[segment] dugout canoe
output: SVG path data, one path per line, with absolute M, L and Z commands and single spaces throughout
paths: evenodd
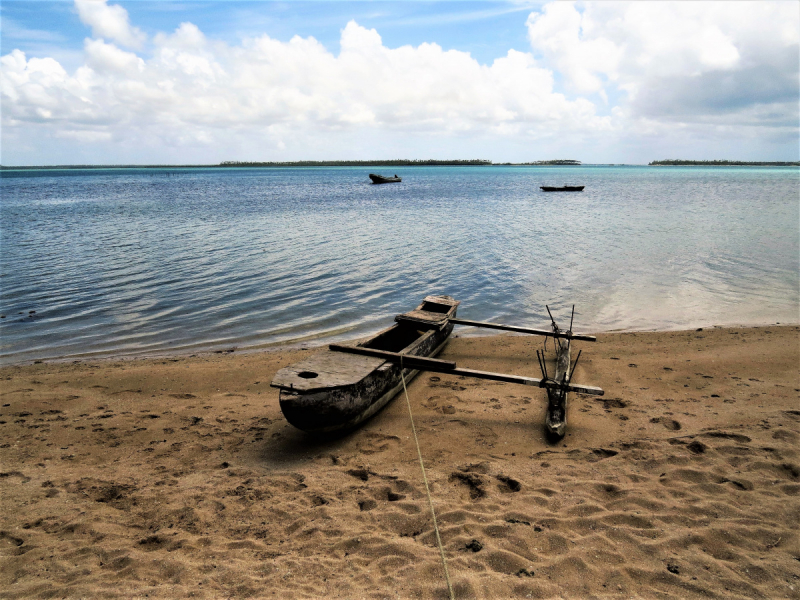
M 387 177 L 377 174 L 369 174 L 369 178 L 371 179 L 374 184 L 378 184 L 396 182 L 401 182 L 402 180 L 400 176 L 399 178 L 396 174 L 392 177 Z
M 287 421 L 301 430 L 312 433 L 327 433 L 352 429 L 379 411 L 403 388 L 401 372 L 407 384 L 419 371 L 379 358 L 333 351 L 326 349 L 277 372 L 270 386 L 280 389 L 279 398 L 280 407 Z M 354 345 L 366 348 L 432 358 L 442 350 L 454 326 L 448 319 L 454 318 L 460 302 L 449 296 L 427 296 L 418 307 L 395 318 L 396 324 Z

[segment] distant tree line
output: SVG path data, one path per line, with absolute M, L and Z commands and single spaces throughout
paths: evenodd
M 517 163 L 494 163 L 490 160 L 475 159 L 469 160 L 437 160 L 431 159 L 421 160 L 395 159 L 385 160 L 300 161 L 276 162 L 236 161 L 224 161 L 218 164 L 208 165 L 50 165 L 24 166 L 6 166 L 0 165 L 0 170 L 38 170 L 61 169 L 155 169 L 174 168 L 178 169 L 246 167 L 294 167 L 355 166 L 359 167 L 376 166 L 398 167 L 413 166 L 503 166 L 507 165 L 524 166 L 580 166 L 582 161 L 566 159 L 551 160 Z M 766 164 L 787 165 L 799 163 L 740 163 L 744 164 Z M 654 164 L 668 163 L 685 164 L 679 161 L 661 161 L 661 163 L 649 163 Z
M 58 170 L 81 169 L 155 169 L 174 168 L 178 169 L 199 168 L 205 168 L 214 167 L 217 165 L 139 165 L 134 164 L 130 165 L 40 165 L 18 166 L 8 166 L 0 165 L 0 170 Z
M 800 166 L 800 162 L 788 162 L 750 161 L 737 161 L 719 160 L 707 161 L 685 160 L 662 160 L 649 162 L 649 166 Z
M 567 159 L 559 159 L 557 160 L 551 160 L 517 163 L 497 163 L 500 165 L 529 166 L 580 166 L 582 161 Z
M 305 167 L 328 166 L 482 166 L 491 165 L 493 161 L 476 159 L 470 160 L 412 160 L 397 159 L 393 160 L 375 160 L 371 161 L 359 160 L 324 161 L 306 161 L 272 162 L 226 161 L 220 163 L 219 167 Z

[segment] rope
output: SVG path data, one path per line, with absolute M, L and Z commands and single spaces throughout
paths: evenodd
M 409 414 L 411 425 L 419 460 L 433 522 L 437 543 L 439 548 L 446 581 L 449 593 L 450 599 L 454 600 L 455 598 L 452 586 L 450 579 L 443 547 L 440 535 L 428 482 L 424 466 L 420 447 L 414 423 L 410 400 L 407 392 L 404 375 L 402 360 L 402 355 L 400 361 L 401 373 L 401 377 Z

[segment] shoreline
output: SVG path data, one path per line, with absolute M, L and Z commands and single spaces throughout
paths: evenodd
M 332 439 L 306 435 L 290 426 L 279 411 L 278 392 L 268 385 L 277 370 L 315 352 L 311 349 L 198 355 L 194 357 L 47 363 L 0 367 L 0 582 L 8 599 L 41 596 L 157 598 L 243 596 L 375 598 L 438 598 L 447 592 L 403 395 L 352 433 Z M 597 343 L 574 342 L 583 351 L 574 382 L 603 387 L 604 397 L 570 395 L 567 436 L 559 443 L 548 443 L 542 427 L 547 395 L 541 389 L 422 372 L 407 387 L 456 597 L 630 597 L 703 598 L 798 597 L 800 593 L 800 533 L 790 525 L 800 513 L 800 325 L 758 327 L 598 334 Z M 543 339 L 519 335 L 452 337 L 440 357 L 474 369 L 539 376 L 535 354 Z
M 321 349 L 331 343 L 346 343 L 367 337 L 372 334 L 368 334 L 352 338 L 338 339 L 316 343 L 303 341 L 291 342 L 275 342 L 252 348 L 240 348 L 230 344 L 228 349 L 217 349 L 205 348 L 189 350 L 178 349 L 172 352 L 158 352 L 143 354 L 113 354 L 79 355 L 40 359 L 27 359 L 17 362 L 0 362 L 0 369 L 38 364 L 58 364 L 79 363 L 87 361 L 118 361 L 159 360 L 177 358 L 183 359 L 209 355 L 231 354 L 248 355 L 263 353 L 286 352 Z M 689 332 L 701 329 L 748 329 L 768 327 L 793 327 L 800 326 L 800 321 L 768 323 L 720 325 L 705 325 L 694 327 L 679 327 L 675 329 L 652 328 L 636 329 L 619 329 L 598 331 L 580 330 L 575 333 L 591 335 L 634 333 L 664 333 Z M 513 333 L 499 334 L 479 328 L 469 328 L 469 333 L 462 329 L 461 332 L 452 334 L 450 339 L 457 338 L 483 338 L 507 335 L 524 337 L 528 334 L 519 334 Z M 540 328 L 548 329 L 549 325 L 544 325 Z

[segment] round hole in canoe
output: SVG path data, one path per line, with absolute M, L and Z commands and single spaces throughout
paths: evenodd
M 303 371 L 298 373 L 298 376 L 302 378 L 308 379 L 312 379 L 318 377 L 318 373 L 309 371 Z

